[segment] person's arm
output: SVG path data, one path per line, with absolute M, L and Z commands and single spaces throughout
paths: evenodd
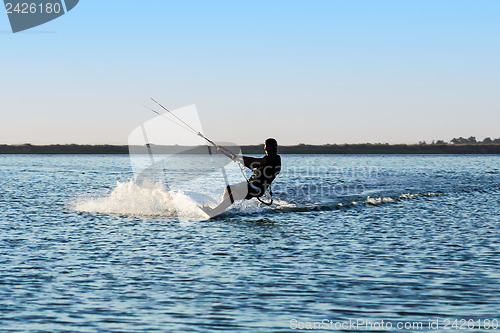
M 266 166 L 266 159 L 264 158 L 256 158 L 252 157 L 242 156 L 243 161 L 245 166 L 250 169 L 258 168 L 259 167 Z

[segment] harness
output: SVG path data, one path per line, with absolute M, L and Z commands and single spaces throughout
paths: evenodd
M 254 175 L 249 180 L 245 177 L 249 186 L 253 188 L 258 187 L 252 183 L 257 181 L 260 186 L 258 186 L 259 189 L 264 189 L 263 193 L 258 196 L 254 196 L 257 200 L 263 204 L 268 206 L 272 205 L 273 201 L 272 183 L 280 171 L 281 167 L 281 161 L 279 157 L 266 156 L 265 159 L 268 164 L 270 159 L 274 159 L 274 164 L 261 167 L 259 171 L 254 171 Z M 265 202 L 261 197 L 265 195 L 268 187 L 270 200 Z M 268 167 L 272 168 L 273 173 L 272 171 L 271 175 L 266 175 L 265 169 Z M 243 167 L 241 170 L 243 171 Z

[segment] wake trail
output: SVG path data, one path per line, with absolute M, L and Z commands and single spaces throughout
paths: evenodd
M 193 194 L 180 191 L 170 191 L 160 184 L 139 185 L 131 180 L 127 182 L 117 182 L 113 191 L 105 196 L 80 198 L 71 203 L 71 209 L 78 212 L 110 214 L 110 215 L 143 216 L 188 219 L 194 221 L 206 220 L 207 216 L 200 210 L 196 201 L 192 198 Z M 222 214 L 221 219 L 225 216 L 236 216 L 262 214 L 278 214 L 296 212 L 330 211 L 360 207 L 370 207 L 396 203 L 401 201 L 442 195 L 442 193 L 425 192 L 427 193 L 407 193 L 391 196 L 352 196 L 332 198 L 327 202 L 318 202 L 311 198 L 307 199 L 293 196 L 289 197 L 283 194 L 277 193 L 272 207 L 266 206 L 255 200 L 245 200 L 237 202 L 229 210 Z

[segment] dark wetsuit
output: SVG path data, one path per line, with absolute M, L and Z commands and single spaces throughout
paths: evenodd
M 251 198 L 263 196 L 265 192 L 279 173 L 281 169 L 281 159 L 279 155 L 265 155 L 264 158 L 266 162 L 265 165 L 255 162 L 250 164 L 250 168 L 254 169 L 254 173 L 249 180 L 248 185 L 248 193 L 245 199 L 251 199 Z

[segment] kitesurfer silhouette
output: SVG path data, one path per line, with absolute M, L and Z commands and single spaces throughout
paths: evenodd
M 267 189 L 271 184 L 280 172 L 281 168 L 281 157 L 277 154 L 278 146 L 277 141 L 273 138 L 269 138 L 265 141 L 264 148 L 266 156 L 259 158 L 244 156 L 233 156 L 232 159 L 243 163 L 245 167 L 250 168 L 254 172 L 249 180 L 238 184 L 230 185 L 226 187 L 221 202 L 217 207 L 213 208 L 206 206 L 200 208 L 211 217 L 215 216 L 220 214 L 230 207 L 236 200 L 248 200 L 254 198 L 259 198 L 264 195 Z

